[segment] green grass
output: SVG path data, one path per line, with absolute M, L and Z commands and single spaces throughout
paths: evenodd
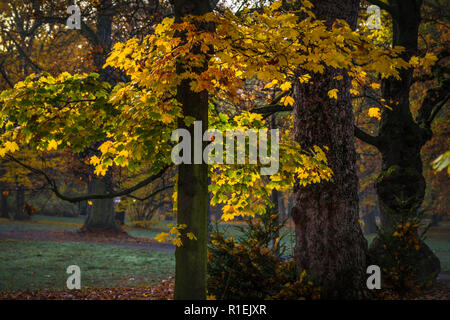
M 427 236 L 425 241 L 427 244 L 441 261 L 441 270 L 446 271 L 450 271 L 450 228 L 440 228 L 436 230 L 430 230 Z M 285 235 L 281 242 L 282 245 L 285 245 L 288 254 L 292 253 L 293 248 L 295 239 L 294 236 L 294 232 L 289 228 L 285 228 L 284 233 Z M 235 239 L 239 239 L 240 232 L 235 225 L 219 225 L 219 230 L 227 237 L 233 236 Z M 366 235 L 367 240 L 369 245 L 374 238 L 374 235 Z
M 174 255 L 170 253 L 116 246 L 112 245 L 69 242 L 50 242 L 7 240 L 0 240 L 0 290 L 16 291 L 29 290 L 61 290 L 65 289 L 67 277 L 66 268 L 70 265 L 80 265 L 82 287 L 120 287 L 150 284 L 174 275 Z M 77 218 L 51 217 L 35 216 L 31 222 L 18 222 L 0 219 L 0 230 L 53 230 L 57 229 L 74 230 L 79 228 L 83 224 L 83 219 Z M 426 242 L 441 260 L 441 270 L 450 271 L 450 228 L 441 228 L 436 230 L 431 229 Z M 131 236 L 148 237 L 155 237 L 160 230 L 131 229 L 126 230 Z M 220 230 L 228 236 L 238 238 L 239 232 L 235 225 L 219 225 Z M 282 242 L 292 251 L 294 240 L 292 229 L 286 228 L 287 235 Z M 370 243 L 374 237 L 370 235 L 366 237 Z
M 0 240 L 0 291 L 6 290 L 10 291 L 33 290 L 65 290 L 67 277 L 66 270 L 69 265 L 78 265 L 81 270 L 81 287 L 116 287 L 137 286 L 145 284 L 150 284 L 174 275 L 174 258 L 173 254 L 144 249 L 138 249 L 99 244 L 93 244 L 69 242 L 42 242 L 7 240 Z

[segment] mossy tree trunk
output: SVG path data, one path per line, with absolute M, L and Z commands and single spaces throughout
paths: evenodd
M 431 124 L 436 115 L 448 99 L 448 93 L 450 89 L 450 80 L 447 75 L 449 70 L 436 65 L 432 70 L 438 82 L 437 86 L 427 91 L 415 120 L 410 109 L 410 90 L 414 80 L 412 68 L 400 71 L 400 80 L 391 77 L 382 81 L 382 97 L 393 109 L 383 109 L 378 135 L 377 137 L 370 136 L 356 129 L 357 137 L 377 147 L 382 155 L 382 170 L 378 177 L 375 185 L 380 206 L 381 225 L 389 230 L 392 226 L 390 215 L 397 219 L 402 219 L 398 216 L 400 211 L 406 212 L 415 207 L 420 207 L 424 199 L 426 185 L 422 170 L 421 148 L 432 137 Z M 379 4 L 393 17 L 393 46 L 401 46 L 405 48 L 402 58 L 408 62 L 412 56 L 418 55 L 418 45 L 419 27 L 421 20 L 421 0 L 409 1 L 392 0 L 387 4 Z
M 356 153 L 354 145 L 353 112 L 349 93 L 350 81 L 345 72 L 327 68 L 323 74 L 313 76 L 311 84 L 303 85 L 296 81 L 294 88 L 294 130 L 295 138 L 303 148 L 311 148 L 315 145 L 328 147 L 327 158 L 334 175 L 334 182 L 322 183 L 305 187 L 294 186 L 294 205 L 292 212 L 296 234 L 295 260 L 299 268 L 306 271 L 322 289 L 321 298 L 347 299 L 360 298 L 365 296 L 367 242 L 364 237 L 359 223 L 358 200 L 358 180 L 355 167 Z M 315 13 L 318 19 L 325 20 L 329 27 L 337 19 L 346 20 L 351 27 L 355 28 L 358 11 L 359 1 L 355 0 L 336 1 L 330 0 L 313 1 Z M 328 98 L 327 91 L 339 88 L 338 100 Z M 343 81 L 334 80 L 337 75 L 343 75 Z
M 384 109 L 379 127 L 378 136 L 371 136 L 356 128 L 356 134 L 360 139 L 377 147 L 382 155 L 382 170 L 377 179 L 375 186 L 380 206 L 380 213 L 381 223 L 385 230 L 393 232 L 394 222 L 404 223 L 412 215 L 416 215 L 424 199 L 426 185 L 422 170 L 421 148 L 432 136 L 431 125 L 434 118 L 449 99 L 450 81 L 448 74 L 448 68 L 436 64 L 431 70 L 438 83 L 437 87 L 427 90 L 415 120 L 410 109 L 410 95 L 411 87 L 414 81 L 412 68 L 400 71 L 400 80 L 389 78 L 382 81 L 382 97 L 391 106 L 392 110 Z M 401 57 L 408 62 L 412 56 L 419 55 L 418 50 L 419 27 L 421 20 L 421 12 L 422 0 L 409 1 L 391 0 L 387 3 L 378 3 L 382 9 L 387 10 L 393 18 L 393 34 L 392 41 L 394 46 L 401 46 L 405 49 Z M 415 284 L 421 286 L 433 283 L 440 271 L 440 261 L 429 247 L 421 240 L 419 251 L 411 247 L 410 257 L 400 263 L 405 267 L 412 264 L 415 275 Z M 377 237 L 370 245 L 368 259 L 370 264 L 377 264 L 383 267 L 384 261 L 391 259 L 390 253 L 383 250 L 383 241 Z
M 208 191 L 208 166 L 204 164 L 182 164 L 178 166 L 178 194 L 177 203 L 178 207 L 177 218 L 177 223 L 187 225 L 187 229 L 183 233 L 182 239 L 183 245 L 176 248 L 175 299 L 181 300 L 192 299 L 197 300 L 206 298 L 207 246 L 207 214 L 209 198 Z M 177 99 L 181 104 L 184 116 L 190 116 L 202 122 L 202 134 L 208 127 L 208 95 L 206 91 L 196 93 L 190 90 L 190 80 L 186 79 L 181 82 L 177 89 Z M 208 0 L 172 0 L 176 22 L 180 22 L 185 15 L 202 15 L 212 10 Z M 185 128 L 190 132 L 192 140 L 194 136 L 193 125 L 186 127 L 182 118 L 179 122 L 179 128 Z M 192 232 L 198 240 L 190 240 L 185 236 L 185 232 Z M 184 67 L 180 64 L 177 68 L 177 72 L 182 73 Z M 203 68 L 198 68 L 192 72 L 202 72 Z M 198 48 L 193 48 L 193 52 L 200 52 Z M 194 146 L 193 139 L 190 146 Z M 194 152 L 191 152 L 193 158 Z

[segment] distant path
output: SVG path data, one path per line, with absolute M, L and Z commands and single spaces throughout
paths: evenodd
M 102 244 L 119 246 L 140 249 L 145 249 L 171 253 L 174 252 L 174 247 L 172 244 L 164 243 L 160 243 L 148 238 L 128 236 L 130 237 L 95 237 L 92 235 L 81 234 L 76 231 L 55 231 L 27 230 L 0 230 L 0 239 L 28 240 L 29 241 L 54 241 L 75 242 L 79 242 L 97 244 Z

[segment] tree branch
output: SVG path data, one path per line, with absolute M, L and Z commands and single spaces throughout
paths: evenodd
M 109 199 L 122 196 L 125 196 L 144 187 L 162 176 L 170 166 L 168 165 L 164 167 L 156 174 L 154 174 L 143 180 L 132 187 L 118 191 L 114 192 L 110 192 L 105 194 L 90 194 L 79 196 L 72 197 L 62 194 L 59 190 L 57 186 L 55 181 L 48 176 L 45 172 L 39 169 L 30 166 L 17 159 L 10 155 L 5 155 L 8 159 L 15 162 L 28 170 L 33 173 L 43 176 L 48 183 L 51 189 L 57 197 L 63 200 L 73 203 L 79 202 L 87 200 L 104 199 Z
M 375 146 L 378 150 L 380 146 L 380 140 L 378 137 L 374 136 L 371 135 L 365 132 L 356 126 L 354 126 L 354 133 L 357 138 L 373 146 Z
M 144 201 L 149 199 L 153 197 L 157 194 L 161 192 L 174 187 L 174 185 L 167 185 L 169 186 L 165 186 L 158 189 L 153 192 L 145 197 L 141 198 L 130 194 L 131 195 L 127 195 L 127 197 L 141 201 Z

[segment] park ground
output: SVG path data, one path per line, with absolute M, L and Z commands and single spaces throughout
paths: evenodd
M 158 223 L 147 229 L 124 227 L 130 237 L 109 237 L 103 234 L 96 237 L 81 234 L 76 231 L 82 226 L 83 220 L 79 218 L 73 218 L 34 216 L 32 221 L 20 222 L 0 218 L 0 299 L 171 299 L 173 292 L 173 281 L 175 265 L 174 256 L 174 247 L 168 243 L 159 243 L 152 239 L 159 233 L 167 229 L 164 223 Z M 450 299 L 450 223 L 446 222 L 429 230 L 426 242 L 440 259 L 442 272 L 436 287 L 419 297 L 423 299 Z M 81 270 L 81 290 L 67 290 L 66 283 L 68 275 L 65 271 L 69 265 L 78 265 Z M 289 251 L 293 247 L 293 233 L 288 229 L 284 242 Z M 236 235 L 238 230 L 232 225 L 221 225 L 222 231 L 229 235 Z M 367 236 L 369 242 L 373 239 L 373 235 Z

